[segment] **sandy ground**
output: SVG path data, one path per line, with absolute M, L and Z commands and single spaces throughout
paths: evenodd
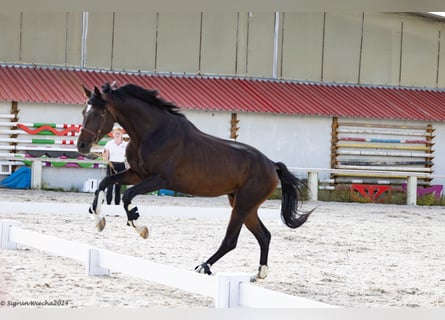
M 256 285 L 342 307 L 445 307 L 445 215 L 443 207 L 430 207 L 312 202 L 304 203 L 304 209 L 320 206 L 303 227 L 293 230 L 283 225 L 279 217 L 280 201 L 267 201 L 264 205 L 263 221 L 272 234 L 269 262 L 269 277 Z M 102 233 L 96 232 L 93 222 L 85 211 L 92 199 L 92 194 L 0 189 L 0 219 L 17 219 L 24 228 L 67 239 L 87 243 L 114 251 L 189 270 L 205 260 L 217 249 L 224 234 L 230 211 L 226 198 L 185 198 L 146 196 L 139 196 L 134 199 L 142 214 L 138 222 L 149 227 L 151 236 L 145 241 L 126 225 L 122 207 L 103 206 L 108 224 Z M 0 250 L 0 304 L 25 301 L 48 301 L 69 308 L 120 306 L 158 308 L 213 307 L 213 299 L 129 277 L 118 273 L 103 277 L 90 277 L 86 275 L 84 266 L 73 260 L 53 256 L 37 250 L 19 246 L 19 250 Z M 258 266 L 259 249 L 254 237 L 244 228 L 241 233 L 237 248 L 213 266 L 212 272 L 254 272 Z M 174 214 L 157 214 L 155 210 L 173 207 Z M 182 215 L 186 207 L 196 207 L 196 215 Z M 56 208 L 67 208 L 56 214 L 43 208 L 50 208 L 52 203 Z

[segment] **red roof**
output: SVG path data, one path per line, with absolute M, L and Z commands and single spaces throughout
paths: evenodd
M 118 85 L 133 83 L 149 89 L 156 89 L 163 98 L 174 103 L 180 107 L 199 110 L 253 112 L 309 115 L 391 119 L 445 121 L 445 90 L 330 84 L 236 78 L 175 75 L 143 74 L 62 68 L 27 66 L 0 66 L 0 101 L 11 101 L 45 103 L 83 104 L 85 100 L 82 84 L 89 88 L 100 87 L 103 83 L 116 81 Z

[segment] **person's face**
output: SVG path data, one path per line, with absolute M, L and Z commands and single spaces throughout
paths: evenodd
M 114 137 L 117 141 L 118 140 L 122 139 L 122 132 L 118 130 L 117 129 L 114 133 Z

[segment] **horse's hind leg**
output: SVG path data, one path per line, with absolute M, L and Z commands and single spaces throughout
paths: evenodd
M 235 198 L 234 194 L 228 194 L 228 198 L 230 206 L 233 208 L 234 204 L 234 200 Z
M 234 249 L 236 246 L 238 239 L 244 220 L 245 216 L 239 214 L 236 208 L 231 211 L 232 213 L 231 218 L 228 225 L 225 236 L 220 246 L 216 252 L 205 262 L 197 266 L 194 270 L 200 273 L 211 274 L 210 268 L 213 264 L 230 251 Z
M 257 217 L 257 211 L 260 205 L 264 202 L 275 187 L 277 182 L 273 180 L 268 184 L 259 183 L 258 179 L 252 178 L 241 188 L 232 194 L 229 194 L 229 202 L 233 208 L 230 221 L 224 238 L 218 250 L 205 262 L 195 268 L 197 272 L 211 274 L 210 267 L 212 265 L 227 253 L 235 248 L 243 223 L 246 223 L 246 218 L 250 231 L 254 230 L 261 247 L 260 273 L 267 275 L 267 260 L 270 237 L 270 234 Z M 255 216 L 259 221 L 255 223 Z M 262 272 L 261 269 L 266 269 Z M 279 179 L 275 177 L 275 180 Z
M 268 260 L 269 246 L 271 238 L 271 234 L 270 233 L 259 218 L 256 211 L 247 217 L 244 223 L 247 228 L 251 231 L 257 240 L 259 244 L 260 248 L 260 263 L 257 275 L 255 276 L 259 279 L 263 279 L 267 277 L 268 273 L 268 267 L 267 262 Z
M 195 268 L 196 272 L 202 273 L 211 274 L 210 267 L 231 250 L 235 249 L 243 223 L 245 223 L 246 217 L 256 213 L 259 204 L 251 199 L 256 197 L 249 197 L 250 193 L 241 190 L 236 194 L 229 194 L 229 202 L 233 208 L 230 220 L 226 232 L 225 236 L 219 248 L 208 260 Z M 266 245 L 267 248 L 265 258 L 267 264 L 267 259 L 268 241 Z

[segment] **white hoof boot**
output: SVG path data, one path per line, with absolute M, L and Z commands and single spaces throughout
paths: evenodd
M 268 275 L 268 266 L 266 265 L 261 265 L 258 270 L 258 273 L 257 278 L 260 279 L 265 279 Z

